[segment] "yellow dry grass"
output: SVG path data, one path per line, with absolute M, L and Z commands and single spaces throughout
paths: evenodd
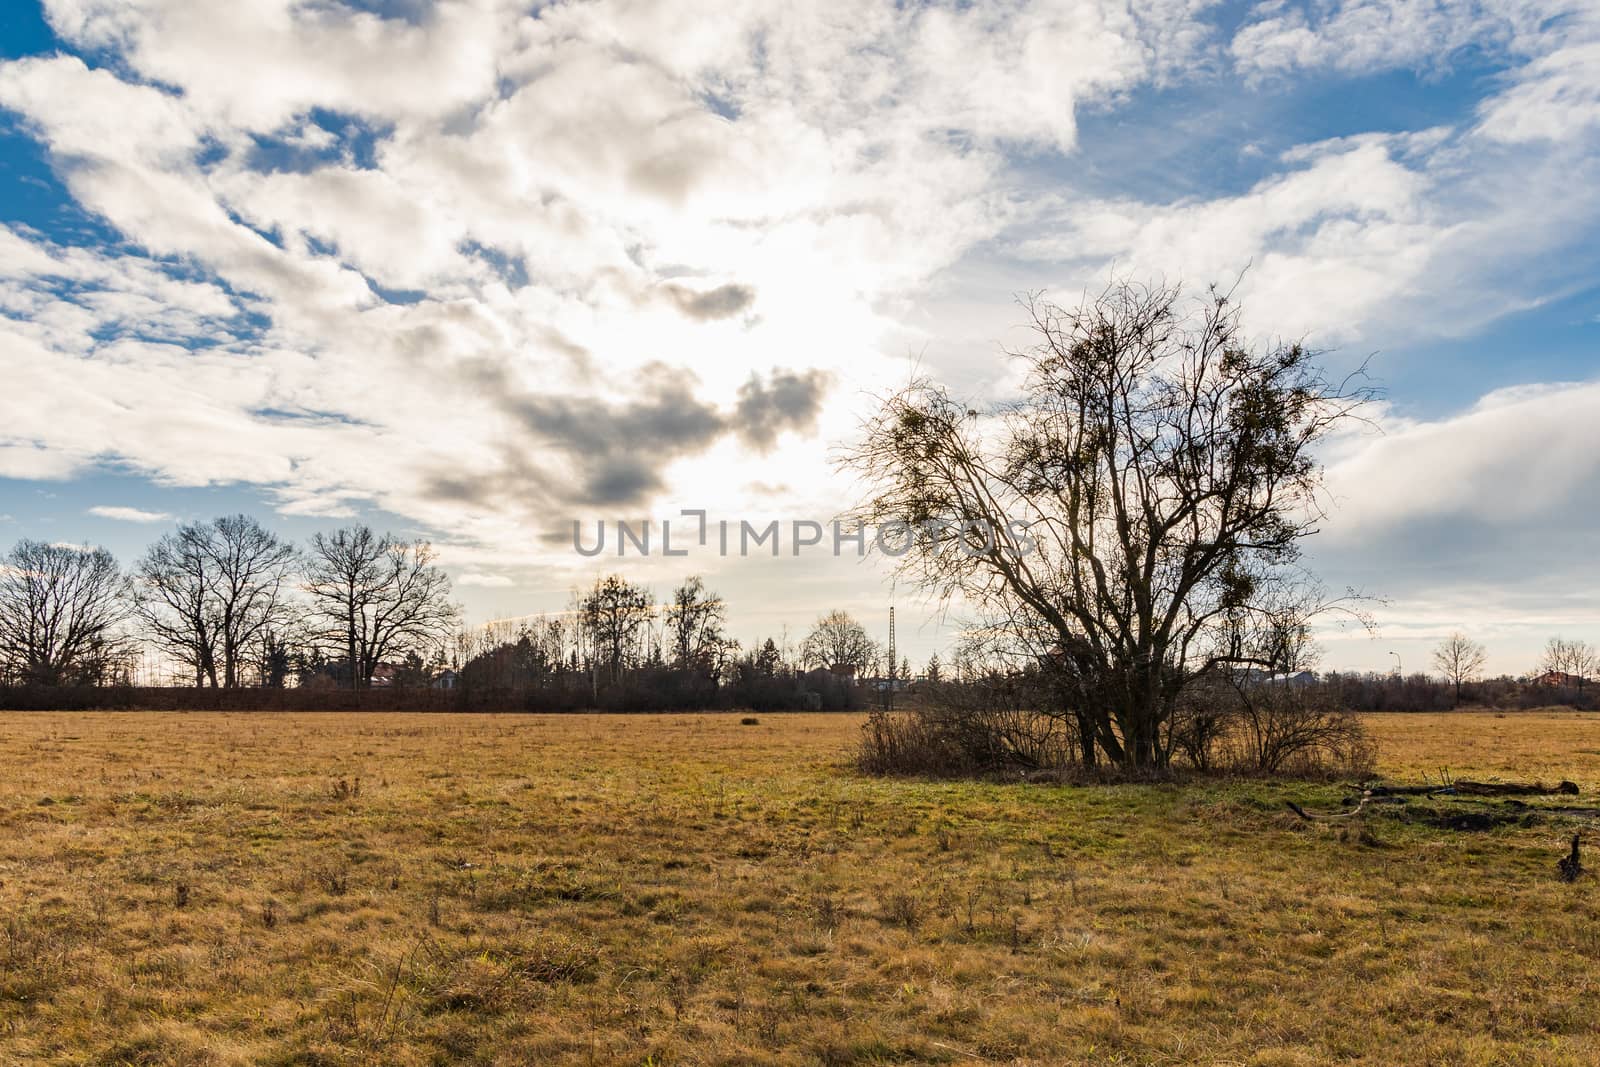
M 1480 833 L 1448 832 L 1375 814 L 1356 824 L 1306 824 L 1282 811 L 1285 797 L 1332 808 L 1339 787 L 1255 782 L 1087 788 L 863 779 L 845 766 L 858 718 L 816 715 L 764 716 L 752 727 L 729 715 L 608 717 L 147 714 L 11 714 L 0 719 L 0 1062 L 80 1064 L 845 1064 L 849 1063 L 1590 1064 L 1600 1060 L 1594 1004 L 1600 936 L 1593 875 L 1568 886 L 1554 877 L 1571 825 L 1550 817 Z M 1395 774 L 1574 778 L 1591 794 L 1600 783 L 1600 718 L 1586 714 L 1375 716 L 1385 769 Z

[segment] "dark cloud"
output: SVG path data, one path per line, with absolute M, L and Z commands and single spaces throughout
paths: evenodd
M 525 445 L 506 442 L 499 447 L 499 461 L 475 470 L 441 466 L 423 479 L 423 488 L 428 497 L 468 508 L 499 512 L 521 512 L 531 517 L 537 516 L 544 505 L 565 496 L 568 490 L 560 471 L 553 468 L 538 451 Z
M 452 503 L 476 505 L 488 504 L 490 498 L 487 494 L 489 488 L 484 479 L 463 472 L 445 471 L 431 475 L 424 479 L 424 493 L 430 497 Z
M 824 372 L 812 370 L 801 373 L 779 370 L 764 384 L 754 376 L 741 387 L 733 419 L 735 430 L 745 441 L 762 450 L 772 448 L 781 432 L 810 428 L 820 410 L 824 393 L 831 378 Z
M 756 294 L 752 287 L 736 283 L 728 283 L 706 291 L 697 291 L 680 285 L 668 284 L 663 289 L 683 314 L 700 321 L 720 320 L 737 314 L 746 309 L 754 300 Z
M 651 491 L 660 488 L 660 477 L 651 464 L 628 457 L 609 457 L 605 462 L 590 470 L 586 486 L 585 501 L 597 504 L 624 504 L 638 501 Z
M 729 433 L 759 450 L 770 449 L 782 432 L 806 428 L 815 421 L 829 377 L 821 371 L 778 371 L 765 381 L 753 376 L 740 390 L 731 412 L 697 399 L 693 372 L 656 363 L 638 373 L 633 398 L 618 404 L 601 397 L 528 393 L 512 386 L 504 368 L 484 360 L 461 365 L 459 375 L 480 395 L 491 396 L 523 431 L 503 446 L 501 461 L 482 471 L 443 469 L 426 481 L 428 495 L 445 501 L 479 507 L 535 506 L 539 504 L 576 508 L 619 507 L 641 503 L 664 487 L 664 471 L 673 461 L 705 451 Z
M 501 403 L 536 439 L 564 454 L 576 479 L 566 502 L 596 506 L 635 503 L 662 487 L 662 471 L 673 460 L 708 448 L 726 429 L 726 419 L 716 408 L 695 398 L 693 375 L 656 364 L 643 370 L 637 398 L 618 406 L 594 397 L 507 395 Z

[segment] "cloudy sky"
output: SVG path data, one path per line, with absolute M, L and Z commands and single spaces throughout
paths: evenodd
M 573 517 L 669 517 L 688 507 L 739 520 L 830 518 L 850 497 L 832 462 L 875 391 L 904 380 L 915 364 L 977 400 L 1003 395 L 1015 376 L 999 349 L 1020 339 L 1015 293 L 1042 288 L 1067 303 L 1114 272 L 1199 284 L 1240 274 L 1249 328 L 1263 338 L 1307 336 L 1339 371 L 1366 361 L 1385 394 L 1381 433 L 1341 440 L 1326 456 L 1338 507 L 1311 553 L 1327 582 L 1385 596 L 1381 635 L 1328 634 L 1327 666 L 1420 668 L 1440 635 L 1460 627 L 1489 644 L 1493 669 L 1525 671 L 1549 634 L 1600 639 L 1600 5 L 1594 0 L 1005 3 L 428 0 L 17 0 L 0 18 L 0 536 L 103 542 L 129 560 L 174 520 L 250 510 L 296 538 L 355 519 L 436 539 L 474 619 L 555 609 L 602 565 L 562 546 Z M 821 609 L 846 607 L 880 629 L 890 600 L 900 607 L 900 642 L 918 660 L 949 639 L 910 590 L 891 590 L 874 564 L 820 557 L 724 559 L 704 551 L 623 565 L 661 591 L 696 570 L 729 598 L 738 637 L 800 632 Z

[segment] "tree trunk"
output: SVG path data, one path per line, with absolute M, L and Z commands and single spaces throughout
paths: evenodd
M 364 687 L 364 681 L 359 661 L 360 655 L 358 648 L 353 620 L 347 625 L 347 667 L 350 672 L 351 689 L 359 689 Z
M 1160 694 L 1151 692 L 1141 685 L 1132 692 L 1122 720 L 1125 726 L 1123 742 L 1125 766 L 1131 769 L 1146 770 L 1159 768 L 1162 762 L 1158 736 L 1163 709 Z
M 1096 768 L 1098 747 L 1097 736 L 1098 732 L 1097 727 L 1091 716 L 1080 710 L 1076 712 L 1082 763 L 1086 769 Z

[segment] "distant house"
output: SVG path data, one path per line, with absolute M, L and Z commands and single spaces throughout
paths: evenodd
M 1315 672 L 1305 670 L 1293 672 L 1274 672 L 1252 668 L 1248 668 L 1238 672 L 1238 679 L 1245 685 L 1275 685 L 1291 688 L 1303 688 L 1316 685 L 1319 680 Z
M 457 672 L 450 669 L 446 669 L 439 674 L 432 682 L 433 688 L 445 690 L 452 690 L 456 687 L 457 679 Z
M 1530 679 L 1531 685 L 1555 688 L 1581 688 L 1588 680 L 1583 676 L 1560 671 L 1551 670 L 1545 672 Z

